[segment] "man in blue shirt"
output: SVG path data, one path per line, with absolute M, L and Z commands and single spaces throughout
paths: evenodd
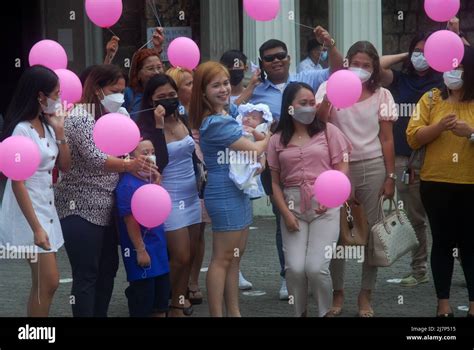
M 343 58 L 336 46 L 335 40 L 331 36 L 323 27 L 319 26 L 314 31 L 316 39 L 328 49 L 329 63 L 329 69 L 313 71 L 307 71 L 290 75 L 289 70 L 291 61 L 286 44 L 278 40 L 273 39 L 266 42 L 259 48 L 261 69 L 266 73 L 266 80 L 256 87 L 250 102 L 254 104 L 262 103 L 268 105 L 276 121 L 280 118 L 283 93 L 287 85 L 291 82 L 303 82 L 308 84 L 313 88 L 316 93 L 320 85 L 329 79 L 330 74 L 343 68 Z M 277 207 L 272 203 L 272 208 L 276 218 L 276 241 L 281 269 L 280 274 L 282 278 L 282 283 L 279 294 L 280 300 L 284 300 L 288 299 L 288 293 L 285 278 L 285 264 L 282 246 L 282 240 L 280 222 L 280 214 Z M 272 196 L 271 185 L 271 176 L 268 170 L 261 175 L 262 183 L 268 195 Z
M 263 103 L 268 105 L 275 119 L 279 120 L 281 109 L 283 91 L 290 82 L 303 82 L 308 84 L 313 88 L 316 93 L 320 85 L 329 79 L 330 74 L 338 70 L 343 68 L 343 60 L 342 56 L 335 45 L 335 41 L 325 29 L 321 27 L 317 27 L 314 32 L 317 40 L 322 43 L 328 48 L 329 68 L 316 71 L 307 71 L 296 74 L 290 74 L 289 71 L 291 61 L 286 44 L 278 40 L 273 39 L 266 42 L 259 48 L 260 54 L 261 68 L 266 74 L 266 80 L 256 87 L 250 102 L 253 104 Z
M 308 45 L 307 49 L 308 55 L 304 60 L 302 60 L 298 66 L 297 71 L 299 73 L 303 72 L 303 71 L 320 70 L 324 69 L 321 63 L 327 61 L 328 55 L 327 50 L 315 39 L 313 38 L 308 41 Z

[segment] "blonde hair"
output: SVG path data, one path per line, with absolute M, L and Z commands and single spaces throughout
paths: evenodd
M 200 65 L 195 72 L 194 77 L 194 81 L 190 106 L 189 115 L 190 124 L 192 129 L 200 129 L 203 120 L 216 112 L 211 104 L 205 95 L 207 86 L 210 84 L 213 79 L 220 74 L 225 74 L 227 78 L 230 78 L 230 74 L 226 67 L 219 63 L 214 61 L 209 61 Z
M 185 73 L 189 73 L 189 74 L 193 75 L 192 71 L 186 68 L 176 67 L 174 67 L 167 70 L 166 73 L 169 76 L 174 80 L 179 90 L 184 83 Z

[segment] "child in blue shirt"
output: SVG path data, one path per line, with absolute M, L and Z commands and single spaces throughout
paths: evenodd
M 168 300 L 170 292 L 169 267 L 166 240 L 163 225 L 152 229 L 147 229 L 141 226 L 133 217 L 131 207 L 131 202 L 134 192 L 144 185 L 151 183 L 158 184 L 161 177 L 157 171 L 151 174 L 137 173 L 127 173 L 123 175 L 116 189 L 116 195 L 119 218 L 119 226 L 121 251 L 129 285 L 125 292 L 128 300 L 129 313 L 131 317 L 164 317 L 168 311 Z M 148 140 L 143 140 L 132 154 L 135 158 L 141 155 L 149 156 L 150 162 L 156 162 L 155 151 L 152 142 Z M 143 180 L 148 177 L 147 181 Z

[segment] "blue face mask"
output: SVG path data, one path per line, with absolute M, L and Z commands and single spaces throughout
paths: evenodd
M 328 58 L 328 51 L 323 51 L 320 55 L 320 61 L 323 62 L 327 60 Z

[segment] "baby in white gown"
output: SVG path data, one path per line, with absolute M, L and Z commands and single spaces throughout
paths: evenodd
M 238 110 L 239 114 L 236 119 L 242 126 L 243 130 L 243 136 L 253 142 L 260 141 L 265 139 L 265 134 L 269 132 L 273 119 L 272 114 L 268 106 L 264 104 L 247 104 L 239 106 Z M 251 199 L 261 198 L 264 194 L 263 188 L 261 184 L 259 175 L 255 175 L 258 170 L 262 168 L 257 159 L 250 159 L 254 157 L 248 157 L 242 156 L 242 152 L 238 152 L 236 161 L 231 161 L 230 165 L 229 176 L 236 186 L 250 196 Z

